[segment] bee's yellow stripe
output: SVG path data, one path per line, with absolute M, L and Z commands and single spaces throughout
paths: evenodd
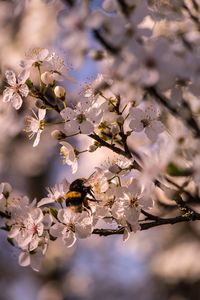
M 65 196 L 65 198 L 66 200 L 70 198 L 74 198 L 81 197 L 82 194 L 80 192 L 74 191 L 69 191 Z

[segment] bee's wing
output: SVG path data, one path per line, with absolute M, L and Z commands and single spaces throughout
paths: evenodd
M 85 184 L 86 186 L 90 186 L 95 185 L 93 184 L 101 178 L 99 177 L 102 177 L 104 173 L 103 170 L 102 170 L 98 168 L 97 169 L 97 170 L 92 173 L 87 180 Z

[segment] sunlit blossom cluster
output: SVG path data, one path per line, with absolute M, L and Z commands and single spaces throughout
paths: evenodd
M 127 240 L 131 232 L 135 232 L 140 229 L 139 218 L 141 214 L 141 208 L 148 209 L 153 206 L 153 197 L 148 195 L 140 183 L 139 178 L 131 179 L 127 179 L 128 170 L 130 163 L 123 158 L 112 163 L 107 171 L 105 168 L 98 168 L 88 183 L 91 187 L 95 196 L 95 201 L 88 196 L 89 207 L 87 207 L 81 204 L 81 208 L 78 212 L 67 205 L 67 195 L 71 184 L 65 180 L 53 187 L 48 189 L 47 197 L 42 199 L 38 202 L 35 200 L 30 202 L 27 196 L 17 195 L 12 189 L 11 185 L 7 183 L 0 183 L 0 212 L 3 222 L 3 227 L 8 233 L 8 238 L 11 243 L 20 249 L 19 258 L 19 265 L 24 266 L 30 265 L 35 271 L 39 270 L 44 256 L 47 250 L 49 243 L 57 239 L 61 239 L 65 246 L 69 247 L 73 246 L 77 239 L 88 238 L 98 226 L 99 221 L 104 221 L 105 226 L 115 226 L 124 228 L 123 240 Z
M 46 48 L 33 48 L 28 51 L 25 58 L 21 63 L 19 74 L 9 68 L 5 73 L 6 86 L 3 92 L 3 102 L 10 103 L 13 108 L 20 111 L 25 107 L 32 110 L 25 118 L 24 131 L 33 142 L 33 148 L 42 143 L 42 136 L 51 132 L 51 136 L 57 143 L 61 159 L 74 175 L 78 170 L 80 157 L 84 152 L 92 153 L 105 148 L 110 150 L 110 155 L 103 164 L 96 163 L 93 174 L 88 178 L 83 179 L 85 192 L 72 188 L 71 182 L 65 179 L 51 188 L 47 188 L 47 196 L 30 202 L 28 197 L 16 194 L 8 183 L 0 183 L 0 214 L 10 242 L 20 249 L 19 260 L 20 265 L 29 266 L 38 271 L 49 244 L 58 239 L 67 247 L 73 246 L 77 240 L 87 238 L 94 234 L 104 235 L 121 233 L 125 242 L 134 232 L 168 222 L 150 213 L 157 209 L 157 201 L 159 197 L 175 204 L 181 211 L 181 216 L 187 220 L 200 217 L 186 205 L 188 197 L 199 202 L 200 172 L 199 138 L 200 134 L 199 121 L 199 50 L 200 42 L 198 10 L 185 1 L 183 6 L 178 0 L 171 4 L 167 1 L 130 1 L 104 0 L 99 10 L 93 10 L 86 1 L 74 1 L 61 15 L 59 20 L 66 34 L 62 38 L 62 43 L 75 66 L 80 66 L 86 57 L 101 63 L 100 71 L 91 82 L 85 84 L 74 98 L 68 91 L 65 82 L 75 82 L 68 72 L 63 58 Z M 86 136 L 90 144 L 81 149 L 72 145 L 71 137 Z M 163 21 L 160 32 L 156 26 L 159 19 Z M 177 2 L 182 9 L 177 9 Z

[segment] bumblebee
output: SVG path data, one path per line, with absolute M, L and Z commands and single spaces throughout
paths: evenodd
M 72 182 L 69 187 L 69 191 L 67 192 L 65 196 L 66 206 L 70 208 L 72 211 L 77 212 L 81 212 L 84 210 L 90 211 L 89 201 L 97 201 L 93 193 L 91 185 L 89 185 L 88 180 L 83 178 L 79 178 Z

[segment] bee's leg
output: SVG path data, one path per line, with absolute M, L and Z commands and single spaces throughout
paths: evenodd
M 92 214 L 92 210 L 91 207 L 90 207 L 87 199 L 84 199 L 83 204 L 83 208 L 91 215 Z
M 92 190 L 89 190 L 88 195 L 89 193 L 90 197 L 91 195 L 94 200 L 93 201 L 97 200 L 96 199 Z
M 87 199 L 92 202 L 97 202 L 98 203 L 102 201 L 103 200 L 97 200 L 96 198 L 94 199 Z

